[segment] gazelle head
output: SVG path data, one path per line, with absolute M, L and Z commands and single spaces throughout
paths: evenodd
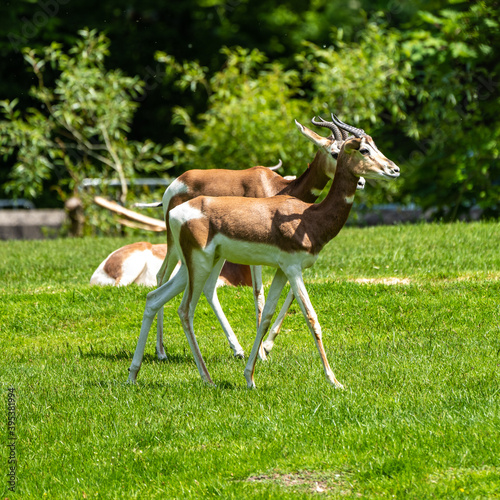
M 314 143 L 317 147 L 322 149 L 331 156 L 336 167 L 336 162 L 343 140 L 342 131 L 332 122 L 327 122 L 320 117 L 320 121 L 316 121 L 316 117 L 314 117 L 311 122 L 316 125 L 326 127 L 332 132 L 328 137 L 324 137 L 299 123 L 296 119 L 295 122 L 301 133 L 309 140 Z M 335 172 L 334 168 L 331 177 L 333 178 Z
M 394 179 L 400 176 L 400 168 L 391 160 L 379 151 L 372 138 L 361 129 L 345 124 L 332 114 L 332 121 L 342 130 L 353 134 L 346 139 L 342 146 L 339 154 L 348 165 L 351 172 L 358 177 L 363 177 L 371 179 Z
M 331 178 L 333 178 L 336 172 L 337 160 L 343 142 L 348 138 L 349 134 L 340 128 L 333 122 L 329 122 L 320 117 L 318 122 L 315 117 L 310 121 L 315 125 L 327 128 L 332 132 L 328 137 L 324 137 L 299 123 L 296 119 L 295 122 L 300 131 L 306 138 L 312 142 L 319 148 L 326 152 L 331 160 L 328 165 L 329 167 L 325 173 Z M 361 176 L 358 183 L 357 189 L 364 189 L 365 181 Z

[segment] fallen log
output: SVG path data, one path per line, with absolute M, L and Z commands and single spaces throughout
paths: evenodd
M 115 202 L 111 201 L 99 196 L 94 196 L 94 202 L 98 205 L 122 216 L 126 218 L 126 219 L 121 218 L 119 220 L 120 223 L 129 227 L 133 227 L 158 232 L 165 231 L 166 227 L 164 221 L 137 213 L 122 206 Z M 131 218 L 131 221 L 127 220 Z

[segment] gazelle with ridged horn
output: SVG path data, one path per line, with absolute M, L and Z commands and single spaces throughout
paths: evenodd
M 148 294 L 138 343 L 129 371 L 129 382 L 134 382 L 141 365 L 148 333 L 155 315 L 164 304 L 184 289 L 184 294 L 178 313 L 201 377 L 209 384 L 213 383 L 203 359 L 193 329 L 193 319 L 196 305 L 205 286 L 213 286 L 225 259 L 241 264 L 273 266 L 277 268 L 265 305 L 255 341 L 244 372 L 248 387 L 254 388 L 254 369 L 260 345 L 269 326 L 283 287 L 288 280 L 316 343 L 328 381 L 336 387 L 341 387 L 329 365 L 323 345 L 321 328 L 303 282 L 302 270 L 313 265 L 323 247 L 341 230 L 349 215 L 360 176 L 376 179 L 393 179 L 399 177 L 399 168 L 379 151 L 371 137 L 345 125 L 333 117 L 336 125 L 354 134 L 343 143 L 338 158 L 336 175 L 325 199 L 319 204 L 308 203 L 286 195 L 258 199 L 246 198 L 200 196 L 170 210 L 169 220 L 171 240 L 181 258 L 181 269 L 171 280 Z M 166 269 L 170 270 L 177 262 L 168 255 Z
M 314 142 L 319 148 L 314 159 L 305 172 L 295 180 L 289 180 L 274 172 L 269 167 L 254 167 L 243 170 L 227 170 L 223 169 L 203 170 L 191 170 L 184 173 L 171 184 L 165 192 L 162 202 L 167 231 L 167 242 L 169 238 L 169 213 L 175 207 L 200 195 L 211 196 L 228 196 L 258 198 L 263 198 L 278 195 L 290 195 L 307 202 L 314 202 L 329 180 L 335 176 L 336 161 L 343 139 L 342 131 L 332 122 L 313 118 L 312 123 L 330 130 L 330 136 L 323 137 L 297 122 L 297 126 L 305 137 Z M 205 294 L 222 327 L 235 356 L 244 357 L 244 351 L 226 319 L 219 302 L 216 291 L 207 289 Z M 258 327 L 265 300 L 260 267 L 252 266 L 251 268 L 257 323 Z M 158 311 L 156 352 L 159 359 L 166 359 L 163 343 L 163 309 Z M 157 276 L 158 287 L 167 282 L 171 275 L 171 271 L 167 271 L 166 258 Z M 359 180 L 359 189 L 364 188 L 364 179 Z M 261 348 L 260 357 L 266 359 L 265 351 Z M 169 251 L 175 255 L 176 249 L 169 247 Z
M 272 350 L 274 346 L 274 342 L 280 331 L 286 314 L 292 303 L 294 298 L 293 292 L 291 288 L 282 306 L 276 319 L 270 329 L 267 337 L 262 346 L 266 354 Z M 349 132 L 359 135 L 365 135 L 365 130 L 346 124 L 332 114 L 332 122 L 328 122 L 319 116 L 320 122 L 316 122 L 315 117 L 312 121 L 313 124 L 329 128 L 337 137 L 339 134 L 344 142 L 349 136 Z M 358 189 L 363 189 L 365 184 L 364 178 L 363 180 L 362 176 L 358 182 Z M 344 126 L 344 128 L 340 128 L 334 123 L 336 122 Z M 262 357 L 261 352 L 259 357 Z

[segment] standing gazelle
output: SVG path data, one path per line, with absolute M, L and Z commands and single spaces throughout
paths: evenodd
M 313 161 L 304 173 L 296 179 L 289 180 L 265 167 L 254 167 L 244 170 L 191 170 L 184 173 L 171 184 L 165 192 L 162 202 L 167 231 L 167 241 L 171 240 L 169 222 L 169 214 L 171 210 L 182 203 L 202 195 L 220 197 L 224 196 L 258 198 L 262 198 L 280 195 L 289 195 L 310 203 L 314 202 L 321 191 L 335 174 L 337 158 L 342 143 L 348 134 L 340 130 L 334 123 L 320 119 L 320 121 L 312 120 L 313 124 L 329 129 L 332 133 L 327 137 L 323 137 L 296 122 L 301 133 L 319 148 Z M 222 327 L 235 356 L 243 358 L 244 352 L 222 310 L 215 290 L 206 289 L 206 297 Z M 257 322 L 258 327 L 265 300 L 260 267 L 251 266 Z M 166 359 L 163 344 L 163 311 L 160 307 L 158 319 L 156 351 L 159 359 Z M 167 258 L 157 275 L 158 287 L 167 282 L 171 275 L 171 271 L 167 271 Z M 169 246 L 169 258 L 172 252 L 172 259 L 177 259 L 175 247 Z M 286 313 L 293 296 L 289 295 L 282 316 Z M 358 187 L 362 189 L 364 185 L 364 179 L 360 179 Z M 265 360 L 265 351 L 261 348 L 260 355 Z
M 342 387 L 331 370 L 323 347 L 321 328 L 303 282 L 302 270 L 313 265 L 323 247 L 341 230 L 349 215 L 360 176 L 375 179 L 393 179 L 399 177 L 399 168 L 379 151 L 371 137 L 352 127 L 347 126 L 333 117 L 335 124 L 355 135 L 344 142 L 339 153 L 336 174 L 329 192 L 325 199 L 317 205 L 304 202 L 289 196 L 256 199 L 200 196 L 171 210 L 169 218 L 172 239 L 182 262 L 180 270 L 171 280 L 148 294 L 139 339 L 129 372 L 129 381 L 134 383 L 141 365 L 146 341 L 155 314 L 169 300 L 185 288 L 184 295 L 178 312 L 202 379 L 213 384 L 198 346 L 193 329 L 193 317 L 198 300 L 204 288 L 213 286 L 225 259 L 242 264 L 274 266 L 277 270 L 269 291 L 255 341 L 245 369 L 245 375 L 248 387 L 254 387 L 254 369 L 260 345 L 269 325 L 282 289 L 288 280 L 316 343 L 328 381 L 337 387 Z M 167 272 L 177 261 L 167 256 Z

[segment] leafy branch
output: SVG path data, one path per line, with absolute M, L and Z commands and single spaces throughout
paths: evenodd
M 0 153 L 5 157 L 14 156 L 16 161 L 5 189 L 15 196 L 21 195 L 34 198 L 42 193 L 48 182 L 55 183 L 53 187 L 63 200 L 71 196 L 80 196 L 79 187 L 85 177 L 98 177 L 105 181 L 117 176 L 120 184 L 120 202 L 125 203 L 129 192 L 127 184 L 141 172 L 163 171 L 168 168 L 164 160 L 165 147 L 147 140 L 143 142 L 129 140 L 130 125 L 138 104 L 136 100 L 144 91 L 144 83 L 137 77 L 128 77 L 119 70 L 107 70 L 103 64 L 108 53 L 109 41 L 104 35 L 93 30 L 81 30 L 76 44 L 66 53 L 57 42 L 41 50 L 23 49 L 24 59 L 37 78 L 37 85 L 31 88 L 30 95 L 41 104 L 36 108 L 29 108 L 23 113 L 17 108 L 18 100 L 0 101 L 0 110 L 4 118 L 0 123 Z M 54 78 L 54 83 L 50 88 L 45 82 Z

